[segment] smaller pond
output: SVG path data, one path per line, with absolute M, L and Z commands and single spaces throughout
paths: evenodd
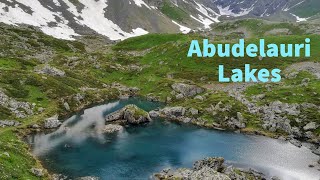
M 149 124 L 142 126 L 126 127 L 125 132 L 118 135 L 106 135 L 98 132 L 92 127 L 102 127 L 105 125 L 104 116 L 121 108 L 128 104 L 134 104 L 148 111 L 159 107 L 159 104 L 146 101 L 139 99 L 132 98 L 127 100 L 116 101 L 84 110 L 81 114 L 78 114 L 66 120 L 63 125 L 56 132 L 48 134 L 36 134 L 29 137 L 28 140 L 32 146 L 34 154 L 37 155 L 47 169 L 55 173 L 67 175 L 72 178 L 87 176 L 97 176 L 104 180 L 113 179 L 148 179 L 154 172 L 158 172 L 165 168 L 191 167 L 194 161 L 210 156 L 221 156 L 225 158 L 228 164 L 246 168 L 250 167 L 269 175 L 274 175 L 286 180 L 296 179 L 307 180 L 318 180 L 320 176 L 320 172 L 315 168 L 309 168 L 308 165 L 313 164 L 317 161 L 319 157 L 313 154 L 306 147 L 298 148 L 287 142 L 277 140 L 264 137 L 250 136 L 228 132 L 224 132 L 204 129 L 198 127 L 187 125 L 181 125 L 161 120 L 156 120 Z

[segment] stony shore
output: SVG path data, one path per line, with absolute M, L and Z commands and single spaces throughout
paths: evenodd
M 197 161 L 193 164 L 193 168 L 165 169 L 160 172 L 153 175 L 152 179 L 157 180 L 192 180 L 201 179 L 224 180 L 237 180 L 246 179 L 261 180 L 266 179 L 265 175 L 252 169 L 246 170 L 237 168 L 230 166 L 226 166 L 224 163 L 224 158 L 220 157 L 209 157 L 202 160 Z M 277 180 L 280 178 L 272 177 L 272 180 Z

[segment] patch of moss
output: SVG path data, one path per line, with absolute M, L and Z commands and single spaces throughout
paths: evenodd
M 5 131 L 7 132 L 0 133 L 0 179 L 28 179 L 32 180 L 43 179 L 48 179 L 47 176 L 41 177 L 42 178 L 37 177 L 31 173 L 31 169 L 35 167 L 39 167 L 38 163 L 32 156 L 29 152 L 28 146 L 17 137 L 14 132 L 10 131 Z M 3 154 L 6 152 L 9 154 L 9 157 Z

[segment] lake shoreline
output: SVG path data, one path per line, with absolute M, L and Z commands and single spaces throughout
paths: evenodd
M 194 124 L 190 124 L 190 125 L 199 127 L 201 129 L 209 129 L 210 131 L 215 128 L 209 127 L 202 127 L 198 125 Z M 79 113 L 75 113 L 73 114 L 78 114 L 83 115 L 86 109 L 88 109 L 88 107 L 85 108 L 84 108 L 80 111 L 77 112 Z M 243 133 L 241 134 L 253 136 L 257 136 L 257 134 Z M 227 134 L 231 133 L 235 133 L 234 131 L 233 131 L 232 131 L 227 130 L 223 132 L 226 132 Z M 103 101 L 102 103 L 97 103 L 101 105 L 102 105 L 110 101 Z M 90 107 L 96 107 L 97 105 L 96 103 L 95 105 L 91 105 Z M 142 100 L 138 97 L 134 97 L 133 99 L 137 99 Z M 175 123 L 182 124 L 181 122 L 175 121 Z M 118 100 L 112 100 L 109 102 L 113 102 Z M 172 122 L 172 120 L 164 120 L 167 121 Z M 51 176 L 52 175 L 54 174 L 50 172 Z M 260 136 L 262 136 L 258 134 L 258 138 Z M 185 124 L 188 126 L 188 123 Z M 124 100 L 122 100 L 122 101 L 126 101 Z M 72 117 L 71 114 L 70 117 Z M 237 133 L 239 132 L 236 132 L 236 134 Z M 120 101 L 121 103 L 121 99 Z M 150 102 L 149 100 L 148 102 Z M 163 121 L 162 119 L 161 121 Z M 148 128 L 147 126 L 146 128 Z M 221 131 L 220 129 L 219 131 Z

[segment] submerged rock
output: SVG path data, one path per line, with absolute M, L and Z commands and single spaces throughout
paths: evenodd
M 104 133 L 111 133 L 109 134 L 119 132 L 123 132 L 124 129 L 123 126 L 115 124 L 109 124 L 105 126 L 103 130 Z
M 105 118 L 107 122 L 120 121 L 124 121 L 130 124 L 139 124 L 149 122 L 151 121 L 151 119 L 148 113 L 145 111 L 139 108 L 135 105 L 128 105 L 126 106 L 120 110 L 117 111 L 106 116 L 106 118 Z
M 101 178 L 91 176 L 87 176 L 85 177 L 81 177 L 76 180 L 98 180 Z

